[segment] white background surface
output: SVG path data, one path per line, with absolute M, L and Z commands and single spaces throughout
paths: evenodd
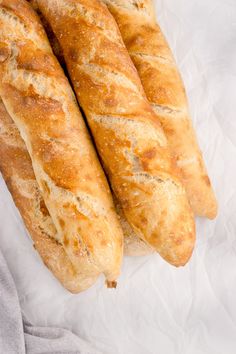
M 176 269 L 166 263 L 157 255 L 146 257 L 125 259 L 117 291 L 105 289 L 102 278 L 93 287 L 80 295 L 71 295 L 62 288 L 42 264 L 38 255 L 34 252 L 21 220 L 2 179 L 0 178 L 0 244 L 16 282 L 23 312 L 32 323 L 39 325 L 61 326 L 72 330 L 107 354 L 236 354 L 236 87 L 236 0 L 156 0 L 156 5 L 158 18 L 173 50 L 187 88 L 192 116 L 199 140 L 220 205 L 218 218 L 214 221 L 197 220 L 197 246 L 191 261 L 184 269 Z

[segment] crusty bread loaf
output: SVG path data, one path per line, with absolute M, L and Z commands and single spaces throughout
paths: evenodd
M 169 153 L 165 136 L 146 98 L 139 78 L 122 40 L 116 24 L 106 7 L 100 1 L 96 0 L 37 0 L 39 8 L 51 26 L 62 48 L 68 71 L 80 104 L 85 113 L 99 153 L 110 181 L 111 185 L 129 223 L 140 238 L 144 240 L 156 249 L 164 259 L 177 266 L 185 264 L 191 255 L 194 246 L 195 234 L 194 219 L 183 187 L 175 173 Z
M 150 254 L 154 252 L 154 249 L 140 238 L 137 236 L 125 217 L 123 212 L 113 192 L 113 198 L 115 206 L 116 211 L 121 225 L 124 236 L 124 256 L 142 256 Z M 51 46 L 55 55 L 59 61 L 62 67 L 66 70 L 64 56 L 60 45 L 55 35 L 54 34 L 50 25 L 45 18 L 38 7 L 37 0 L 27 0 L 38 14 L 46 32 Z
M 77 274 L 77 271 L 67 255 L 61 243 L 56 240 L 56 230 L 45 204 L 35 178 L 30 157 L 25 145 L 15 124 L 12 120 L 0 99 L 0 170 L 14 201 L 20 213 L 32 239 L 35 247 L 45 264 L 59 280 L 65 288 L 74 293 L 81 291 L 81 289 L 86 288 L 93 284 L 96 278 L 84 278 L 81 274 Z
M 185 92 L 181 78 L 169 47 L 160 28 L 156 23 L 152 0 L 103 0 L 107 5 L 112 14 L 116 20 L 127 48 L 140 76 L 145 92 L 156 114 L 158 120 L 162 125 L 172 152 L 179 168 L 182 174 L 182 178 L 190 203 L 195 214 L 208 217 L 210 219 L 215 217 L 217 212 L 217 203 L 197 141 L 189 114 L 188 106 Z
M 110 285 L 113 285 L 120 271 L 123 245 L 123 238 L 120 226 L 115 213 L 108 185 L 98 160 L 68 81 L 52 52 L 41 23 L 28 3 L 23 0 L 2 0 L 0 4 L 0 94 L 7 110 L 17 126 L 30 154 L 35 175 L 47 207 L 57 230 L 58 241 L 62 244 L 70 260 L 82 278 L 94 279 L 102 272 Z

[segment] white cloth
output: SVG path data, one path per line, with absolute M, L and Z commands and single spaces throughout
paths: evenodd
M 29 320 L 35 325 L 41 326 L 48 325 L 69 329 L 95 345 L 97 349 L 110 354 L 235 354 L 236 350 L 236 154 L 236 106 L 235 91 L 236 67 L 236 0 L 155 0 L 158 18 L 173 50 L 187 89 L 192 116 L 199 140 L 219 202 L 219 215 L 215 221 L 197 219 L 197 245 L 192 259 L 188 265 L 181 269 L 176 269 L 166 263 L 158 256 L 125 259 L 117 290 L 105 290 L 103 278 L 99 280 L 96 285 L 84 293 L 72 295 L 64 290 L 42 264 L 33 249 L 21 221 L 3 181 L 0 181 L 0 219 L 1 245 L 17 286 L 22 310 Z

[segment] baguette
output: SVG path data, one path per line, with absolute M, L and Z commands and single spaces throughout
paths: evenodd
M 55 0 L 37 0 L 39 8 L 46 20 L 50 25 L 61 46 L 68 72 L 79 102 L 85 114 L 106 172 L 114 192 L 130 225 L 138 236 L 153 247 L 166 260 L 176 266 L 184 265 L 191 256 L 195 239 L 195 229 L 193 215 L 187 200 L 184 188 L 175 172 L 169 152 L 164 134 L 147 100 L 135 68 L 129 57 L 114 19 L 101 1 L 95 0 L 64 0 L 59 2 Z
M 47 207 L 57 231 L 55 236 L 62 245 L 72 263 L 76 268 L 82 279 L 94 279 L 103 272 L 109 286 L 115 286 L 115 282 L 119 274 L 122 257 L 123 239 L 121 228 L 114 210 L 109 188 L 93 147 L 84 122 L 77 105 L 72 91 L 62 69 L 53 54 L 42 26 L 38 18 L 28 3 L 23 0 L 1 0 L 0 8 L 0 95 L 7 110 L 17 126 L 30 154 L 36 179 Z M 80 285 L 82 289 L 88 282 L 84 282 Z
M 161 123 L 167 138 L 170 147 L 174 157 L 181 172 L 182 178 L 192 209 L 196 215 L 207 217 L 211 219 L 215 218 L 217 213 L 217 203 L 206 169 L 193 127 L 189 113 L 185 89 L 169 46 L 155 19 L 155 14 L 153 9 L 152 0 L 103 0 L 116 20 L 127 48 L 141 79 L 146 95 L 152 106 L 157 118 Z
M 61 243 L 56 240 L 56 230 L 45 204 L 35 178 L 30 157 L 25 145 L 15 124 L 9 116 L 0 98 L 0 170 L 8 188 L 34 243 L 35 248 L 41 257 L 44 263 L 67 290 L 73 293 L 77 293 L 93 284 L 96 278 L 84 278 L 79 274 L 67 255 Z
M 121 207 L 120 206 L 113 193 L 113 198 L 115 206 L 116 211 L 119 218 L 124 236 L 124 256 L 144 256 L 153 253 L 154 249 L 149 245 L 137 236 L 125 217 Z M 61 47 L 49 24 L 38 8 L 37 0 L 28 0 L 28 1 L 37 13 L 43 25 L 48 37 L 49 41 L 54 53 L 61 65 L 64 69 L 66 71 L 65 61 L 63 55 Z

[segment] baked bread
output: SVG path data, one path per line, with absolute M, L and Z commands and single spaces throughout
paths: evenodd
M 81 291 L 81 285 L 86 288 L 93 284 L 96 278 L 81 278 L 81 274 L 77 274 L 77 271 L 67 255 L 61 243 L 57 241 L 56 230 L 45 204 L 35 178 L 30 157 L 25 145 L 15 124 L 9 116 L 0 98 L 0 154 L 3 158 L 0 159 L 0 170 L 14 201 L 20 213 L 32 239 L 35 247 L 45 264 L 66 289 L 74 293 Z
M 129 256 L 144 256 L 153 253 L 154 249 L 149 245 L 137 236 L 127 221 L 120 206 L 113 193 L 113 197 L 116 211 L 119 218 L 124 236 L 124 255 Z M 66 70 L 65 63 L 62 51 L 60 45 L 51 28 L 49 24 L 44 17 L 40 11 L 36 0 L 28 0 L 28 1 L 37 13 L 43 25 L 47 35 L 49 41 L 55 55 L 63 68 Z
M 213 219 L 217 213 L 217 203 L 206 169 L 193 127 L 189 113 L 185 89 L 172 54 L 167 42 L 159 26 L 157 25 L 153 8 L 152 0 L 103 0 L 116 20 L 126 46 L 140 76 L 147 97 L 152 106 L 157 118 L 161 123 L 168 141 L 171 150 L 182 175 L 182 179 L 192 208 L 195 214 Z
M 16 124 L 25 143 L 30 155 L 36 179 L 47 207 L 57 231 L 56 236 L 82 280 L 80 286 L 81 290 L 86 288 L 88 284 L 87 279 L 94 279 L 103 272 L 109 286 L 113 286 L 119 274 L 122 257 L 123 243 L 123 237 L 120 225 L 116 216 L 109 188 L 93 147 L 84 122 L 77 105 L 72 91 L 63 71 L 53 54 L 42 26 L 38 18 L 28 3 L 23 0 L 2 0 L 0 6 L 0 95 L 8 112 Z
M 114 192 L 130 225 L 138 236 L 158 251 L 162 257 L 172 264 L 177 266 L 184 265 L 191 256 L 195 239 L 195 229 L 193 215 L 186 197 L 185 191 L 177 175 L 170 156 L 165 136 L 147 100 L 135 68 L 124 45 L 116 23 L 104 4 L 97 0 L 64 0 L 59 2 L 55 0 L 36 0 L 40 10 L 50 25 L 61 46 L 68 72 L 79 102 L 85 114 L 100 156 Z

